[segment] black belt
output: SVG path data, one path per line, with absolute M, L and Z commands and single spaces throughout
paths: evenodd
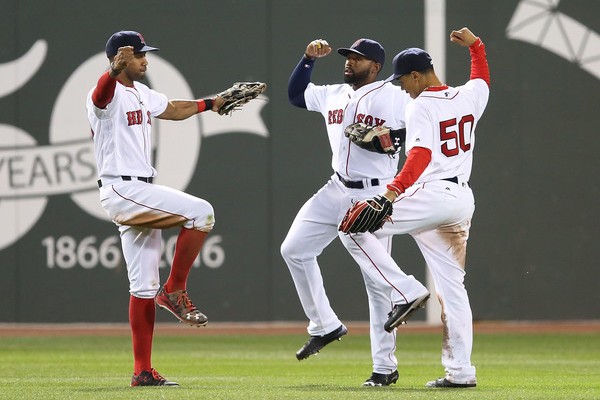
M 363 189 L 364 185 L 363 181 L 355 181 L 345 180 L 340 174 L 336 172 L 336 174 L 341 182 L 348 188 L 359 189 Z M 379 184 L 379 179 L 375 178 L 370 180 L 371 186 L 378 186 Z
M 458 179 L 455 175 L 455 177 L 449 178 L 445 178 L 441 179 L 443 180 L 455 183 L 456 184 L 458 184 Z
M 440 180 L 443 180 L 448 181 L 453 183 L 458 184 L 459 182 L 458 178 L 455 176 L 456 177 L 448 178 L 444 178 Z M 465 182 L 467 186 L 469 186 L 470 188 L 469 182 Z
M 136 179 L 140 181 L 148 183 L 152 183 L 153 181 L 153 177 L 137 177 L 125 176 L 121 176 L 122 180 L 125 181 L 131 181 L 132 179 Z M 99 179 L 97 182 L 99 188 L 101 188 L 103 185 L 101 180 Z

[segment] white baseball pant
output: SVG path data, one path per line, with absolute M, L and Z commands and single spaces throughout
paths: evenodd
M 140 298 L 154 298 L 160 287 L 159 266 L 162 251 L 161 230 L 177 226 L 209 232 L 214 224 L 214 209 L 207 201 L 169 187 L 147 183 L 136 180 L 124 181 L 119 178 L 112 180 L 103 178 L 100 193 L 100 203 L 119 228 L 123 253 L 127 268 L 131 294 Z
M 416 241 L 431 272 L 443 311 L 442 320 L 444 328 L 442 363 L 446 370 L 447 377 L 456 383 L 466 382 L 475 379 L 475 367 L 471 365 L 472 337 L 472 316 L 468 296 L 464 284 L 466 248 L 471 219 L 474 212 L 474 200 L 472 191 L 466 182 L 455 183 L 443 180 L 420 184 L 414 184 L 394 202 L 392 221 L 385 224 L 384 228 L 374 233 L 340 235 L 341 240 L 363 271 L 367 275 L 379 286 L 386 289 L 394 304 L 402 304 L 413 300 L 418 296 L 402 289 L 404 274 L 382 244 L 382 239 L 399 234 L 410 234 Z M 390 309 L 381 311 L 387 313 Z
M 324 286 L 317 258 L 321 253 L 338 235 L 338 225 L 347 210 L 354 202 L 372 197 L 380 193 L 385 187 L 385 181 L 378 186 L 369 186 L 363 189 L 348 189 L 334 176 L 315 195 L 305 203 L 296 216 L 281 247 L 281 253 L 288 266 L 305 313 L 310 320 L 307 330 L 310 335 L 317 336 L 326 334 L 339 327 L 342 323 L 330 305 Z M 382 328 L 391 309 L 389 290 L 378 285 L 363 271 L 367 293 L 369 300 L 371 348 L 373 360 L 373 372 L 388 374 L 395 370 L 397 366 L 394 335 L 390 335 Z M 410 287 L 417 291 L 425 288 L 413 277 L 404 275 L 403 286 Z M 379 238 L 379 246 L 386 251 L 391 251 L 390 236 Z

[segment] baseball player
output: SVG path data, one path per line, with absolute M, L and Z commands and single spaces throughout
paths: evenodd
M 382 194 L 388 202 L 393 202 L 392 221 L 373 233 L 340 234 L 341 240 L 364 271 L 377 286 L 389 288 L 394 305 L 384 328 L 394 336 L 396 327 L 419 306 L 411 302 L 397 272 L 399 268 L 380 239 L 395 234 L 409 234 L 414 237 L 432 274 L 442 308 L 442 321 L 444 328 L 442 352 L 442 363 L 445 368 L 445 377 L 426 383 L 427 388 L 464 388 L 476 386 L 476 369 L 471 363 L 472 339 L 472 314 L 464 282 L 467 239 L 474 210 L 474 197 L 469 185 L 475 142 L 475 128 L 488 102 L 490 79 L 484 44 L 467 27 L 451 33 L 450 40 L 469 49 L 471 57 L 471 73 L 469 82 L 459 87 L 451 87 L 441 83 L 434 71 L 431 57 L 423 49 L 409 48 L 394 57 L 394 74 L 386 81 L 396 81 L 414 99 L 406 106 L 406 161 L 402 169 Z
M 134 368 L 131 386 L 178 386 L 176 382 L 168 381 L 152 368 L 151 356 L 156 304 L 172 313 L 178 319 L 193 326 L 201 326 L 207 324 L 207 317 L 194 306 L 186 291 L 186 283 L 191 267 L 215 221 L 213 207 L 206 201 L 174 189 L 152 183 L 157 173 L 151 162 L 152 117 L 169 120 L 182 120 L 207 110 L 217 111 L 224 101 L 221 97 L 192 100 L 168 100 L 166 96 L 151 89 L 139 82 L 144 77 L 148 64 L 145 53 L 159 49 L 147 45 L 141 34 L 131 31 L 119 31 L 109 38 L 105 49 L 111 68 L 102 75 L 87 97 L 87 109 L 95 146 L 101 204 L 118 227 L 130 285 L 129 319 L 132 333 Z M 161 229 L 181 227 L 169 276 L 164 286 L 159 290 L 159 264 L 161 256 Z
M 307 330 L 310 338 L 295 355 L 299 361 L 317 353 L 325 346 L 347 334 L 347 329 L 331 307 L 324 288 L 317 257 L 338 235 L 337 226 L 349 206 L 354 202 L 371 197 L 382 190 L 390 183 L 398 168 L 398 158 L 361 149 L 344 136 L 344 129 L 357 121 L 373 126 L 387 126 L 392 128 L 392 141 L 399 147 L 405 135 L 404 109 L 409 98 L 398 86 L 376 79 L 385 62 L 385 50 L 379 43 L 370 39 L 359 39 L 351 47 L 337 49 L 338 53 L 346 58 L 344 66 L 344 84 L 316 85 L 310 81 L 316 58 L 326 57 L 332 50 L 326 40 L 318 39 L 309 43 L 302 58 L 292 73 L 288 85 L 288 96 L 291 103 L 298 107 L 321 113 L 324 119 L 331 148 L 333 174 L 325 185 L 304 204 L 295 218 L 281 246 L 281 253 L 290 271 L 301 303 L 309 322 Z M 391 306 L 388 288 L 379 288 L 371 277 L 363 273 L 369 300 L 371 345 L 373 362 L 373 374 L 363 385 L 368 386 L 389 385 L 398 379 L 394 337 L 384 332 L 383 325 Z M 426 288 L 413 277 L 404 275 L 404 283 L 412 300 L 428 293 Z M 391 252 L 391 240 L 380 238 L 380 247 Z

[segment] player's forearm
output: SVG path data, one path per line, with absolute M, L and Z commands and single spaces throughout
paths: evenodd
M 387 187 L 388 191 L 393 192 L 392 199 L 386 192 L 386 196 L 392 200 L 403 192 L 409 187 L 413 185 L 422 174 L 431 161 L 431 150 L 423 147 L 413 147 L 409 153 L 401 171 Z
M 489 68 L 486 56 L 485 46 L 479 37 L 469 48 L 471 59 L 471 72 L 470 79 L 472 80 L 478 78 L 484 80 L 490 87 L 490 75 Z
M 198 113 L 213 109 L 214 99 L 201 99 L 199 100 L 170 100 L 166 110 L 157 117 L 161 119 L 172 120 L 178 121 L 186 119 Z
M 288 99 L 292 105 L 302 108 L 306 108 L 304 93 L 310 81 L 310 79 L 315 60 L 303 56 L 301 60 L 292 72 L 288 82 Z
M 196 101 L 186 100 L 171 100 L 167 110 L 172 111 L 168 114 L 166 119 L 177 120 L 183 120 L 188 118 L 198 113 L 199 108 Z
M 92 101 L 94 105 L 98 108 L 103 109 L 111 102 L 114 96 L 117 80 L 109 75 L 108 71 L 99 78 L 97 85 L 92 94 Z

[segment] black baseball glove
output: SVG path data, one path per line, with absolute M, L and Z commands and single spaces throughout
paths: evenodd
M 223 98 L 224 102 L 222 106 L 217 110 L 220 115 L 230 114 L 234 111 L 239 109 L 251 100 L 256 98 L 266 90 L 267 84 L 260 82 L 235 82 L 232 87 L 218 94 L 219 97 Z
M 346 213 L 337 230 L 347 233 L 362 233 L 368 231 L 372 233 L 382 228 L 385 222 L 391 219 L 393 208 L 392 202 L 383 195 L 379 195 L 374 198 L 360 201 L 354 204 Z
M 383 154 L 394 154 L 398 152 L 405 140 L 406 134 L 406 129 L 391 130 L 390 128 L 383 126 L 372 127 L 363 123 L 355 123 L 346 127 L 344 131 L 345 136 L 349 138 L 353 143 L 366 150 Z

